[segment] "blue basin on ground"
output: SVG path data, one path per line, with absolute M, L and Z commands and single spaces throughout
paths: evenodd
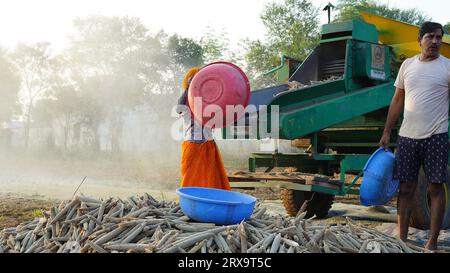
M 235 224 L 250 218 L 253 212 L 256 201 L 255 197 L 237 192 L 219 189 L 195 187 L 186 187 L 182 188 L 178 188 L 176 192 L 180 197 L 180 206 L 183 213 L 193 220 L 201 222 L 208 222 L 223 225 Z

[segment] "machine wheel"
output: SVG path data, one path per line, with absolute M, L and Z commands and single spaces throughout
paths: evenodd
M 310 200 L 306 207 L 306 218 L 309 218 L 315 215 L 318 219 L 325 218 L 328 214 L 328 212 L 332 205 L 334 199 L 333 195 L 315 192 L 307 192 L 295 190 L 285 189 L 281 189 L 281 199 L 286 211 L 289 216 L 296 216 L 301 207 L 305 200 Z M 311 198 L 314 193 L 313 199 Z
M 429 229 L 430 225 L 430 200 L 427 189 L 428 183 L 424 173 L 423 169 L 421 168 L 418 179 L 418 183 L 415 194 L 415 200 L 411 215 L 410 222 L 410 226 L 421 229 Z M 445 210 L 443 222 L 442 229 L 446 229 L 450 228 L 450 168 L 448 167 L 448 172 L 449 176 L 446 184 L 444 184 L 445 196 Z

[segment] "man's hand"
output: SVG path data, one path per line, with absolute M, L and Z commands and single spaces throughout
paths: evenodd
M 390 135 L 391 131 L 394 127 L 400 115 L 404 108 L 405 90 L 397 87 L 395 92 L 390 105 L 386 122 L 383 132 L 383 136 L 380 140 L 379 145 L 387 151 L 390 141 Z
M 390 132 L 388 132 L 384 131 L 381 139 L 380 140 L 379 145 L 385 149 L 387 151 L 389 147 L 390 139 Z

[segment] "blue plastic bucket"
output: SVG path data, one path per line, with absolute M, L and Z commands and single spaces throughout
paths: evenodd
M 366 206 L 383 205 L 387 203 L 396 193 L 399 185 L 399 181 L 393 179 L 395 156 L 390 150 L 386 151 L 384 148 L 380 148 L 374 153 L 373 153 L 367 162 L 363 170 L 363 180 L 360 189 L 360 200 L 361 204 Z
M 249 195 L 237 192 L 210 188 L 192 187 L 185 187 L 183 188 L 179 188 L 175 191 L 180 197 L 180 206 L 183 213 L 193 220 L 201 222 L 208 222 L 223 225 L 235 224 L 250 218 L 253 212 L 256 201 L 256 198 Z

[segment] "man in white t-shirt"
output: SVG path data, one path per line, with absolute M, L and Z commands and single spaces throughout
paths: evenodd
M 390 105 L 389 111 L 383 135 L 380 141 L 380 146 L 387 148 L 389 143 L 391 131 L 403 110 L 403 121 L 400 129 L 396 157 L 394 176 L 401 181 L 397 203 L 398 224 L 399 238 L 406 242 L 414 195 L 417 186 L 419 169 L 423 166 L 428 183 L 428 189 L 431 200 L 430 213 L 430 237 L 424 248 L 431 250 L 437 250 L 437 241 L 442 224 L 445 210 L 445 196 L 443 184 L 447 182 L 447 165 L 449 149 L 448 136 L 448 122 L 450 67 L 450 60 L 439 54 L 444 31 L 441 24 L 426 21 L 420 28 L 418 40 L 421 48 L 421 53 L 404 61 L 400 68 L 395 84 L 396 90 Z

